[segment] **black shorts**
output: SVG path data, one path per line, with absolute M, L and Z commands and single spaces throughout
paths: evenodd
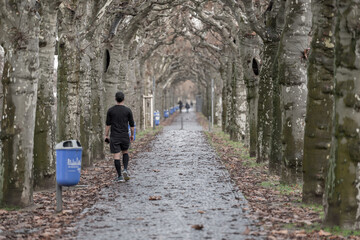
M 123 138 L 110 138 L 110 149 L 111 153 L 120 153 L 121 151 L 125 151 L 129 149 L 130 145 L 130 140 L 128 137 L 127 139 Z

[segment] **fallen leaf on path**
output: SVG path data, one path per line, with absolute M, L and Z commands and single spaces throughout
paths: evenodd
M 248 235 L 250 232 L 250 230 L 247 226 L 243 233 L 244 235 Z
M 319 236 L 330 236 L 331 234 L 331 233 L 323 231 L 324 230 L 320 230 L 319 232 Z
M 311 221 L 307 220 L 302 220 L 301 222 L 307 225 L 311 225 L 313 223 Z
M 306 238 L 307 236 L 308 235 L 301 233 L 303 234 L 296 234 L 295 236 L 298 238 Z
M 153 172 L 159 172 L 161 171 L 157 169 L 153 169 Z
M 199 210 L 198 209 L 198 213 L 203 214 L 205 213 L 205 211 Z
M 288 230 L 280 230 L 278 231 L 274 230 L 270 233 L 277 235 L 276 234 L 288 235 L 289 234 Z
M 157 200 L 161 200 L 163 198 L 160 196 L 151 196 L 150 195 L 149 200 L 153 201 Z
M 192 225 L 191 227 L 197 230 L 201 230 L 205 227 L 201 224 L 198 225 L 197 223 L 196 225 Z

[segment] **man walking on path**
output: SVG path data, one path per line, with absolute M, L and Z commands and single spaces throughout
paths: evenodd
M 186 101 L 185 107 L 187 111 L 188 114 L 189 112 L 189 110 L 190 106 Z
M 134 122 L 132 112 L 130 108 L 124 106 L 124 94 L 121 92 L 116 92 L 115 99 L 117 104 L 112 107 L 108 110 L 106 119 L 105 138 L 105 142 L 110 143 L 110 150 L 113 155 L 115 167 L 118 174 L 116 181 L 121 182 L 126 181 L 130 179 L 127 170 L 129 159 L 128 150 L 130 145 L 130 141 L 134 141 Z M 120 156 L 121 152 L 123 156 L 123 164 L 124 170 L 121 174 L 121 169 Z M 128 125 L 130 125 L 131 135 L 129 139 Z M 111 133 L 109 139 L 109 133 L 111 127 Z
M 181 114 L 182 110 L 183 104 L 181 100 L 179 100 L 178 104 L 179 106 L 180 112 Z

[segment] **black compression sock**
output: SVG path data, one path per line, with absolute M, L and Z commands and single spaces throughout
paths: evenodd
M 123 154 L 123 161 L 124 169 L 127 170 L 129 160 L 129 156 L 128 153 L 124 153 L 126 154 Z
M 121 176 L 121 164 L 119 159 L 115 159 L 114 162 L 116 170 L 118 174 L 118 176 Z

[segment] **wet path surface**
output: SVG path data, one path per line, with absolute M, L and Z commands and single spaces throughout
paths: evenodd
M 242 234 L 250 223 L 244 216 L 242 209 L 246 203 L 241 193 L 237 192 L 230 181 L 230 177 L 213 150 L 207 143 L 201 127 L 196 123 L 194 112 L 182 113 L 184 121 L 184 130 L 180 130 L 180 116 L 175 120 L 171 126 L 165 127 L 163 131 L 152 144 L 152 151 L 140 153 L 130 166 L 131 180 L 125 183 L 117 183 L 102 191 L 102 199 L 90 209 L 85 210 L 87 216 L 78 223 L 79 233 L 77 239 L 244 239 L 248 237 Z M 203 230 L 195 230 L 191 225 L 204 225 Z M 149 201 L 150 196 L 161 196 L 161 200 Z

